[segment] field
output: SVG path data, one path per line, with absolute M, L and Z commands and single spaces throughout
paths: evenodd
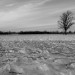
M 22 36 L 16 35 L 12 35 L 10 36 L 0 36 L 0 75 L 75 75 L 75 40 L 74 42 L 75 36 L 73 35 L 56 35 L 58 36 L 54 35 L 34 35 L 36 36 L 30 35 L 25 35 L 27 36 L 20 35 Z

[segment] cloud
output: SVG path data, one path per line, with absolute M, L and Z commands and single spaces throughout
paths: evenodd
M 6 11 L 0 12 L 0 22 L 3 21 L 10 21 L 15 20 L 22 17 L 30 15 L 32 10 L 33 10 L 33 8 L 32 4 L 26 4 L 28 5 L 24 5 L 20 7 L 10 11 Z
M 0 12 L 0 22 L 8 21 L 12 21 L 18 19 L 22 17 L 25 17 L 35 15 L 35 13 L 38 13 L 36 9 L 39 8 L 37 7 L 43 4 L 48 1 L 50 0 L 38 0 L 40 1 L 30 2 L 24 5 L 20 6 L 20 7 L 10 11 L 4 11 Z M 9 4 L 5 6 L 8 6 L 6 7 L 14 6 L 14 4 Z
M 59 15 L 59 17 L 61 13 L 62 15 L 62 13 L 67 11 L 68 10 L 72 11 L 75 10 L 75 7 L 73 6 L 71 7 L 61 8 L 52 10 L 51 14 L 50 12 L 46 13 L 49 15 L 57 15 L 55 16 Z
M 53 1 L 51 0 L 37 0 L 39 1 L 35 0 L 35 5 L 37 6 L 42 5 L 49 1 Z
M 14 4 L 10 4 L 6 5 L 6 7 L 10 7 L 16 5 Z
M 6 21 L 9 21 L 17 19 L 19 17 L 17 13 L 15 12 L 11 11 L 9 12 L 0 12 L 0 21 L 4 21 L 2 22 Z
M 0 12 L 0 22 L 8 21 L 12 21 L 20 18 L 26 16 L 34 15 L 34 14 L 39 12 L 33 11 L 38 8 L 38 6 L 43 4 L 49 0 L 41 0 L 37 1 L 37 0 L 34 2 L 35 1 L 29 2 L 28 3 L 21 6 L 15 9 L 7 11 L 4 11 Z M 14 4 L 9 4 L 5 5 L 8 7 L 6 8 L 13 6 L 14 6 L 15 2 Z

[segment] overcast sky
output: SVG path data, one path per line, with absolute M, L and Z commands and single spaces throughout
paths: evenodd
M 14 30 L 12 31 L 25 30 L 46 30 L 50 28 L 50 30 L 54 30 L 57 29 L 57 22 L 59 18 L 60 15 L 65 11 L 70 10 L 74 11 L 75 9 L 75 0 L 0 0 L 0 30 L 5 30 L 3 31 L 12 30 L 10 31 Z

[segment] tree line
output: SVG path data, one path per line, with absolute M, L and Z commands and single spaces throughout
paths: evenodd
M 26 31 L 14 32 L 10 32 L 12 31 L 6 32 L 0 31 L 0 34 L 4 35 L 2 34 L 6 35 L 4 34 L 8 35 L 6 34 L 75 34 L 75 30 L 74 32 L 70 31 L 68 31 L 71 27 L 71 26 L 75 24 L 73 21 L 74 20 L 73 13 L 72 12 L 68 10 L 69 11 L 64 12 L 60 17 L 58 23 L 58 28 L 63 30 L 63 32 L 61 31 L 62 32 L 56 31 L 49 31 L 51 32 L 47 31 Z

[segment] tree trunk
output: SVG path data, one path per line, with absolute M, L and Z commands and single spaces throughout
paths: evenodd
M 67 35 L 67 30 L 66 31 L 65 29 L 64 34 Z

